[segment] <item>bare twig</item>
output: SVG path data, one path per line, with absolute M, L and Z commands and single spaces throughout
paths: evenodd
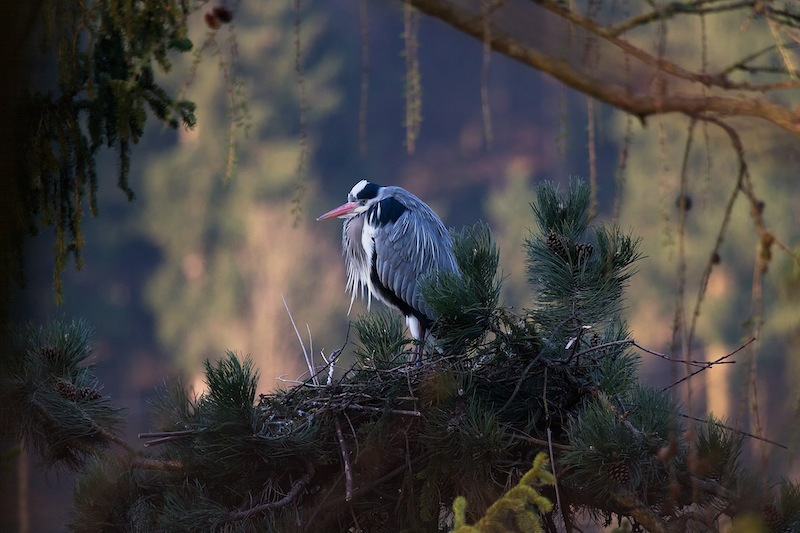
M 281 296 L 284 306 L 289 317 L 299 342 L 302 349 L 312 382 L 315 386 L 319 386 L 319 382 L 313 364 L 313 356 L 310 356 L 306 348 L 286 301 L 282 293 Z
M 533 358 L 523 371 L 518 379 L 514 390 L 505 403 L 499 412 L 503 412 L 508 407 L 514 399 L 518 393 L 522 384 L 528 373 L 541 356 L 541 351 L 537 356 Z
M 633 339 L 629 338 L 620 340 L 607 342 L 587 348 L 576 355 L 578 357 L 585 355 L 592 352 L 615 346 L 627 344 L 634 346 L 645 352 L 671 362 L 688 364 L 699 367 L 706 367 L 710 364 L 734 364 L 736 361 L 722 361 L 711 363 L 707 361 L 691 360 L 677 359 L 663 353 L 655 351 L 640 344 Z
M 662 389 L 662 391 L 668 390 L 687 380 L 701 372 L 706 370 L 732 356 L 748 346 L 757 339 L 753 337 L 734 351 L 721 357 L 714 361 L 706 363 L 703 367 L 668 386 Z
M 338 418 L 334 418 L 334 422 L 336 435 L 341 451 L 345 478 L 345 501 L 349 502 L 352 500 L 353 486 L 352 470 L 351 469 L 349 457 L 349 451 L 345 440 L 343 436 L 340 423 Z
M 552 433 L 549 427 L 547 429 L 547 441 L 549 453 L 551 467 L 554 479 L 554 487 L 556 495 L 557 506 L 561 511 L 565 519 L 565 523 L 569 523 L 567 519 L 567 511 L 562 507 L 558 485 L 558 478 L 556 468 L 556 463 L 553 450 Z
M 330 408 L 352 409 L 356 410 L 378 412 L 387 412 L 398 415 L 420 417 L 423 415 L 419 411 L 413 410 L 391 409 L 387 409 L 350 403 L 342 405 L 334 405 L 318 401 L 310 401 L 310 405 L 317 405 L 326 406 Z
M 751 438 L 768 443 L 781 448 L 788 450 L 788 446 L 782 444 L 763 437 L 724 424 L 716 421 L 712 422 L 718 426 Z M 698 422 L 706 422 L 706 420 L 685 414 L 680 414 L 681 417 Z

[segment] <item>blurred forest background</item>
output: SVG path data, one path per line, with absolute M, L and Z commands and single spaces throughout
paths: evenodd
M 406 129 L 406 62 L 402 3 L 348 0 L 304 1 L 299 16 L 292 1 L 239 3 L 233 22 L 211 31 L 199 11 L 192 22 L 192 40 L 204 56 L 176 57 L 166 84 L 197 103 L 198 127 L 176 132 L 152 124 L 134 151 L 130 184 L 137 198 L 129 203 L 123 192 L 101 179 L 99 218 L 85 220 L 84 268 L 64 272 L 64 304 L 57 307 L 53 293 L 53 235 L 46 230 L 27 244 L 25 287 L 17 292 L 14 307 L 18 320 L 85 317 L 95 328 L 93 361 L 107 393 L 128 410 L 128 440 L 138 447 L 136 434 L 148 430 L 148 401 L 167 377 L 180 373 L 200 391 L 202 362 L 230 351 L 251 355 L 261 374 L 260 392 L 269 391 L 304 372 L 303 354 L 282 299 L 287 305 L 307 345 L 329 354 L 347 343 L 349 296 L 345 295 L 339 223 L 316 223 L 315 216 L 339 204 L 359 179 L 404 186 L 430 204 L 451 228 L 487 220 L 500 246 L 505 302 L 524 308 L 528 297 L 522 243 L 533 223 L 529 207 L 535 183 L 544 179 L 566 183 L 570 176 L 590 177 L 597 187 L 598 216 L 643 237 L 644 259 L 628 293 L 628 322 L 637 342 L 659 352 L 671 352 L 678 280 L 680 173 L 689 120 L 676 116 L 653 117 L 646 124 L 594 101 L 519 63 L 494 53 L 487 64 L 483 44 L 430 17 L 420 16 L 418 38 L 422 120 L 411 152 Z M 757 398 L 748 387 L 746 356 L 736 355 L 737 365 L 720 365 L 692 379 L 686 408 L 697 417 L 709 411 L 749 431 L 755 401 L 764 435 L 791 448 L 767 447 L 764 473 L 798 475 L 796 422 L 800 403 L 800 272 L 791 257 L 776 250 L 763 284 L 764 322 L 757 359 Z M 757 237 L 746 202 L 736 203 L 728 232 L 709 282 L 693 348 L 694 357 L 712 360 L 732 351 L 749 338 Z M 728 139 L 715 129 L 698 125 L 687 171 L 692 208 L 686 218 L 686 306 L 693 310 L 695 292 L 717 236 L 739 165 Z M 765 218 L 780 240 L 797 251 L 800 241 L 800 152 L 797 137 L 766 123 L 750 122 L 740 129 L 756 190 L 765 203 Z M 63 524 L 70 505 L 70 475 L 40 473 L 33 458 L 19 473 L 20 498 L 29 511 L 29 531 L 52 531 Z M 700 57 L 721 65 L 739 56 L 726 36 L 748 22 L 724 18 L 708 25 L 704 43 L 691 23 L 667 36 L 671 54 Z M 643 381 L 665 387 L 683 375 L 683 369 L 644 354 Z M 747 27 L 755 39 L 771 40 L 770 32 Z M 116 173 L 112 153 L 99 172 Z M 297 38 L 302 50 L 301 72 L 297 71 Z M 359 302 L 350 317 L 364 310 Z

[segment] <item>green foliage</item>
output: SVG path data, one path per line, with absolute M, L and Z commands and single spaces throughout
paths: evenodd
M 779 491 L 779 507 L 783 520 L 779 525 L 784 530 L 797 531 L 800 527 L 800 484 L 786 478 L 780 480 Z
M 313 376 L 291 388 L 255 397 L 258 375 L 251 360 L 229 352 L 217 362 L 205 362 L 205 392 L 193 398 L 179 382 L 169 382 L 154 404 L 159 431 L 144 435 L 159 452 L 105 457 L 82 477 L 76 489 L 76 515 L 71 527 L 78 530 L 316 530 L 439 531 L 453 524 L 462 531 L 557 531 L 551 501 L 558 500 L 567 530 L 577 509 L 600 521 L 616 515 L 637 528 L 682 532 L 708 510 L 735 518 L 738 529 L 751 523 L 777 530 L 800 521 L 800 488 L 788 481 L 781 484 L 779 498 L 738 465 L 743 437 L 712 418 L 694 432 L 686 429 L 679 404 L 669 393 L 641 385 L 635 376 L 639 358 L 629 351 L 632 341 L 618 303 L 598 302 L 599 293 L 620 300 L 630 265 L 636 256 L 635 241 L 613 232 L 597 231 L 597 250 L 581 247 L 575 263 L 545 224 L 528 242 L 540 281 L 554 277 L 553 268 L 567 274 L 561 301 L 553 301 L 557 292 L 534 292 L 531 312 L 518 316 L 490 301 L 487 307 L 465 306 L 473 321 L 483 317 L 484 331 L 467 342 L 440 329 L 439 354 L 414 367 L 398 363 L 404 342 L 399 318 L 384 313 L 361 316 L 356 325 L 361 363 L 335 375 L 339 378 L 323 386 Z M 6 363 L 19 375 L 28 374 L 44 384 L 35 394 L 38 402 L 55 388 L 85 410 L 98 398 L 80 388 L 87 378 L 79 378 L 89 331 L 73 335 L 61 326 L 51 331 L 31 329 L 23 334 L 31 343 L 21 358 Z M 462 277 L 430 285 L 437 291 L 454 290 L 455 299 L 469 300 L 464 287 L 470 284 L 483 300 L 496 298 L 496 255 L 488 229 L 476 227 L 457 236 Z M 67 442 L 69 453 L 82 453 L 113 440 L 98 424 L 90 440 Z M 543 299 L 558 309 L 571 308 L 571 327 L 541 318 Z M 60 435 L 40 426 L 38 451 L 44 455 L 65 445 Z M 543 189 L 542 197 L 554 205 L 587 206 L 577 184 L 570 201 Z M 583 215 L 562 212 L 562 231 L 580 240 L 568 227 L 589 231 Z M 547 469 L 543 451 L 553 455 L 559 475 L 556 488 Z M 32 396 L 22 387 L 15 391 L 23 408 Z M 484 516 L 473 525 L 467 525 L 467 501 L 473 517 Z M 51 412 L 75 424 L 67 409 Z M 69 463 L 71 457 L 63 452 L 50 460 Z M 70 377 L 78 386 L 57 388 Z M 609 288 L 583 275 L 601 277 Z M 612 314 L 599 317 L 593 306 Z M 41 350 L 51 343 L 62 350 Z M 92 417 L 107 425 L 98 411 Z M 534 468 L 525 473 L 534 455 Z
M 448 353 L 464 352 L 471 348 L 475 348 L 496 325 L 500 285 L 497 275 L 499 252 L 486 223 L 479 222 L 472 227 L 453 234 L 453 249 L 460 271 L 460 275 L 444 272 L 436 272 L 429 278 L 422 281 L 421 288 L 425 300 L 437 315 L 437 321 L 433 332 Z
M 111 405 L 111 399 L 100 392 L 98 383 L 89 366 L 83 363 L 92 354 L 89 343 L 91 329 L 82 319 L 70 322 L 55 321 L 46 328 L 29 324 L 16 330 L 13 350 L 2 358 L 2 381 L 0 388 L 0 401 L 4 406 L 2 418 L 3 428 L 15 436 L 42 458 L 44 464 L 49 467 L 63 465 L 73 469 L 82 468 L 88 456 L 100 453 L 109 443 L 123 419 L 123 411 Z
M 664 497 L 664 493 L 650 494 L 650 491 L 663 491 L 673 461 L 684 457 L 687 450 L 686 442 L 677 443 L 675 459 L 661 461 L 656 458 L 659 451 L 668 448 L 674 439 L 681 439 L 682 431 L 678 408 L 673 399 L 666 393 L 636 385 L 623 394 L 610 399 L 601 393 L 576 414 L 567 430 L 568 440 L 573 448 L 561 454 L 560 467 L 569 473 L 563 478 L 564 482 L 590 494 L 600 500 L 607 499 L 616 491 L 622 488 L 639 492 L 645 501 Z
M 354 353 L 363 367 L 383 370 L 393 368 L 402 363 L 402 353 L 408 341 L 405 335 L 405 328 L 399 315 L 383 307 L 372 312 L 363 314 L 352 324 L 361 343 L 354 349 Z
M 587 332 L 587 328 L 600 329 L 617 320 L 622 309 L 622 295 L 628 281 L 633 274 L 632 264 L 640 258 L 638 250 L 639 240 L 623 234 L 616 228 L 597 227 L 594 232 L 594 243 L 581 242 L 588 227 L 589 186 L 584 182 L 572 181 L 565 196 L 560 195 L 552 183 L 544 182 L 537 187 L 537 202 L 531 206 L 539 228 L 539 233 L 526 241 L 528 258 L 527 269 L 528 278 L 535 295 L 535 304 L 530 314 L 549 334 L 545 338 L 556 353 L 564 349 L 564 344 L 558 343 L 565 339 L 581 339 Z
M 212 419 L 216 419 L 229 423 L 238 422 L 249 426 L 252 422 L 252 410 L 258 378 L 258 372 L 253 369 L 252 361 L 247 357 L 242 364 L 233 352 L 228 352 L 225 357 L 219 360 L 215 368 L 209 360 L 205 362 L 206 383 L 209 389 L 202 402 L 207 406 L 208 416 Z
M 515 487 L 510 490 L 491 505 L 481 519 L 473 525 L 467 524 L 466 514 L 467 500 L 462 496 L 457 497 L 453 503 L 455 518 L 453 533 L 475 533 L 497 531 L 542 532 L 543 528 L 538 513 L 548 513 L 552 511 L 554 504 L 536 490 L 542 486 L 555 484 L 555 477 L 547 470 L 548 466 L 546 453 L 540 452 L 536 457 L 530 470 L 524 474 Z
M 137 506 L 128 507 L 127 502 L 138 500 L 138 486 L 134 471 L 118 461 L 110 460 L 89 464 L 76 482 L 73 493 L 73 502 L 74 508 L 72 521 L 68 525 L 69 529 L 75 532 L 136 531 L 145 531 L 155 526 L 151 521 L 143 519 L 141 511 Z
M 729 429 L 710 414 L 705 425 L 697 427 L 697 440 L 696 451 L 698 463 L 695 469 L 696 473 L 705 477 L 710 477 L 723 480 L 729 480 L 738 478 L 740 466 L 740 457 L 744 443 L 744 436 L 740 433 Z
M 27 127 L 21 131 L 21 145 L 25 147 L 25 181 L 29 188 L 30 227 L 53 226 L 56 231 L 54 283 L 57 297 L 61 296 L 60 276 L 70 252 L 81 267 L 81 252 L 84 245 L 81 226 L 86 201 L 91 215 L 98 214 L 97 193 L 99 185 L 96 160 L 101 147 L 113 148 L 118 154 L 117 184 L 131 200 L 134 194 L 129 185 L 131 149 L 141 138 L 147 118 L 147 108 L 161 122 L 173 128 L 195 126 L 194 103 L 174 98 L 155 80 L 157 68 L 167 72 L 171 66 L 168 56 L 171 52 L 184 53 L 191 49 L 192 44 L 187 37 L 186 20 L 191 8 L 185 0 L 127 1 L 105 0 L 89 4 L 74 1 L 60 2 L 43 2 L 45 41 L 57 65 L 57 89 L 31 91 L 24 100 Z

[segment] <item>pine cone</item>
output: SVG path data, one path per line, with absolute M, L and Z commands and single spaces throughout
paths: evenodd
M 765 523 L 769 529 L 778 529 L 784 521 L 784 516 L 780 509 L 772 503 L 767 503 L 762 506 L 761 512 Z
M 618 463 L 608 467 L 607 472 L 610 478 L 612 478 L 617 484 L 622 485 L 627 485 L 630 481 L 631 477 L 630 470 L 626 464 L 622 463 Z
M 80 389 L 80 395 L 82 399 L 95 400 L 102 398 L 102 394 L 94 388 L 90 387 L 84 387 Z
M 563 242 L 562 238 L 551 229 L 548 234 L 546 240 L 546 244 L 549 249 L 559 257 L 565 260 L 568 260 L 568 255 L 567 250 Z
M 579 259 L 588 259 L 592 255 L 593 251 L 593 245 L 589 243 L 577 243 L 575 246 L 576 254 Z
M 76 402 L 82 398 L 82 394 L 80 390 L 73 384 L 69 382 L 63 380 L 59 380 L 56 384 L 56 392 L 62 397 L 71 401 Z
M 39 349 L 41 355 L 51 360 L 56 358 L 59 352 L 58 347 L 52 345 L 48 345 L 43 347 Z
M 593 347 L 597 347 L 600 343 L 600 337 L 597 333 L 593 333 L 590 339 L 590 346 Z

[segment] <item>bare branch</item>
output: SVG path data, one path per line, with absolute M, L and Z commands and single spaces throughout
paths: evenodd
M 733 82 L 726 77 L 727 70 L 715 75 L 693 72 L 662 58 L 656 57 L 615 35 L 592 20 L 562 7 L 559 3 L 543 0 L 535 4 L 558 18 L 581 28 L 615 48 L 619 55 L 633 57 L 644 65 L 684 82 L 696 83 L 723 90 L 720 94 L 692 94 L 683 87 L 671 88 L 664 84 L 635 91 L 631 87 L 572 63 L 562 53 L 546 51 L 537 47 L 529 46 L 494 24 L 494 19 L 485 20 L 491 27 L 488 33 L 479 13 L 471 13 L 446 0 L 407 0 L 416 8 L 432 17 L 439 18 L 461 31 L 481 41 L 488 40 L 492 49 L 552 76 L 572 88 L 644 120 L 648 116 L 665 113 L 680 113 L 690 117 L 711 116 L 760 118 L 795 134 L 800 134 L 800 108 L 795 109 L 757 96 L 739 93 L 745 91 L 767 92 L 771 90 L 800 87 L 800 80 L 786 80 L 778 83 L 761 85 Z
M 734 427 L 732 427 L 716 421 L 713 421 L 714 425 L 736 432 L 747 437 L 759 440 L 773 445 L 788 450 L 787 446 L 775 441 L 759 436 L 744 431 Z M 699 422 L 706 422 L 706 420 L 689 415 L 685 414 L 681 414 L 680 416 L 687 419 Z
M 755 337 L 749 340 L 738 348 L 732 352 L 721 357 L 714 361 L 706 363 L 706 365 L 698 370 L 688 375 L 674 383 L 661 390 L 664 391 L 668 390 L 687 380 L 701 372 L 706 370 L 739 352 L 746 347 L 756 340 Z

